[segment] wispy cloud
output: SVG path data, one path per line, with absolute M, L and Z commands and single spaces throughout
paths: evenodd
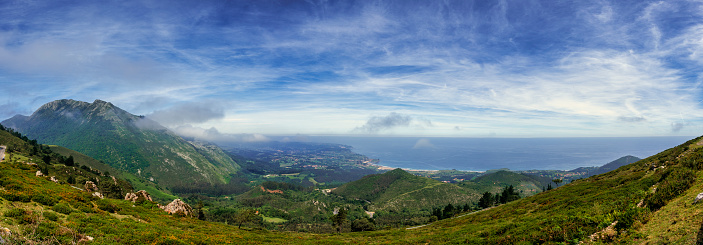
M 216 103 L 188 103 L 186 104 L 177 105 L 164 110 L 158 110 L 146 116 L 150 119 L 160 123 L 160 124 L 168 126 L 177 126 L 196 123 L 203 123 L 211 120 L 224 118 L 224 111 L 220 105 Z
M 697 1 L 599 1 L 595 2 L 463 1 L 395 2 L 350 1 L 290 1 L 280 5 L 269 2 L 137 2 L 107 1 L 99 2 L 2 2 L 0 6 L 0 98 L 11 98 L 9 113 L 30 111 L 53 99 L 71 98 L 87 101 L 106 99 L 132 112 L 146 115 L 171 126 L 190 124 L 206 128 L 215 127 L 227 132 L 272 133 L 347 133 L 354 128 L 356 133 L 382 133 L 478 136 L 489 134 L 521 136 L 528 132 L 536 136 L 648 135 L 699 134 L 702 119 L 701 92 L 703 54 L 703 4 Z M 675 126 L 672 122 L 683 122 L 687 125 Z

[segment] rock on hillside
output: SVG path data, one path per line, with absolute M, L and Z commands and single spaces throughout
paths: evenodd
M 18 115 L 1 123 L 12 128 L 31 138 L 36 138 L 40 143 L 58 145 L 77 151 L 104 162 L 116 168 L 153 181 L 163 186 L 189 185 L 194 182 L 225 183 L 227 174 L 236 172 L 240 166 L 215 146 L 199 144 L 191 144 L 159 124 L 142 116 L 133 115 L 108 102 L 97 100 L 92 103 L 70 100 L 58 100 L 43 105 L 29 117 Z
M 150 195 L 144 190 L 141 190 L 135 193 L 127 193 L 125 197 L 125 200 L 128 200 L 135 203 L 137 202 L 148 201 L 153 201 Z
M 190 206 L 179 199 L 176 199 L 172 201 L 172 202 L 165 206 L 161 206 L 162 209 L 170 214 L 175 214 L 181 216 L 192 216 L 193 212 L 193 210 Z

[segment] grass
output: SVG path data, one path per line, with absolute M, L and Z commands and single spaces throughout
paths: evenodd
M 267 217 L 262 215 L 263 219 L 265 222 L 274 223 L 283 223 L 287 221 L 287 220 L 281 218 L 273 217 Z

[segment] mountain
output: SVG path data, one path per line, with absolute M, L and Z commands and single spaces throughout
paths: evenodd
M 18 115 L 1 123 L 6 126 L 14 129 L 44 144 L 59 145 L 85 154 L 101 161 L 113 167 L 136 175 L 165 187 L 183 186 L 203 182 L 213 184 L 226 183 L 230 174 L 236 172 L 240 166 L 215 146 L 194 142 L 188 142 L 152 120 L 131 114 L 108 102 L 97 100 L 92 103 L 70 100 L 58 100 L 43 105 L 30 116 Z
M 530 196 L 542 191 L 542 187 L 547 185 L 551 180 L 531 175 L 502 170 L 485 174 L 470 180 L 464 181 L 459 183 L 459 186 L 477 191 L 479 193 L 489 192 L 494 193 L 499 193 L 505 187 L 511 185 L 523 196 Z
M 566 172 L 570 172 L 580 174 L 580 177 L 584 178 L 605 173 L 606 173 L 621 167 L 641 160 L 643 160 L 639 158 L 634 156 L 629 155 L 617 159 L 602 166 L 598 167 L 582 167 L 571 170 Z
M 332 193 L 351 199 L 363 200 L 373 204 L 372 210 L 394 210 L 398 211 L 404 208 L 416 208 L 414 209 L 440 207 L 448 204 L 459 205 L 463 205 L 479 199 L 479 193 L 450 184 L 424 177 L 416 176 L 401 169 L 397 169 L 381 174 L 375 174 L 366 176 L 359 180 L 347 183 L 333 190 Z

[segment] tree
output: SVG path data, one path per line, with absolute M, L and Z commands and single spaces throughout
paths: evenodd
M 355 219 L 351 224 L 351 227 L 352 231 L 370 231 L 374 230 L 374 226 L 372 222 L 365 218 Z
M 484 208 L 484 209 L 489 207 L 493 206 L 494 200 L 494 199 L 493 195 L 489 192 L 485 192 L 481 198 L 480 198 L 478 203 L 479 207 Z
M 338 214 L 335 214 L 331 217 L 329 218 L 331 219 L 333 223 L 337 228 L 338 233 L 341 233 L 341 229 L 343 224 L 346 222 L 347 214 L 347 210 L 344 208 L 340 208 L 337 213 Z
M 49 155 L 44 155 L 42 158 L 43 162 L 47 164 L 50 164 L 51 158 Z
M 74 160 L 73 156 L 69 156 L 64 162 L 64 165 L 69 166 L 74 166 Z
M 256 211 L 252 209 L 247 209 L 240 212 L 235 216 L 235 220 L 238 224 L 238 228 L 241 228 L 242 224 L 246 223 L 250 223 L 256 221 L 258 216 Z
M 558 179 L 554 179 L 551 181 L 555 183 L 557 187 L 560 185 L 558 184 L 564 182 L 562 181 L 564 180 L 560 179 L 556 178 Z
M 196 207 L 198 210 L 198 219 L 201 220 L 206 220 L 206 217 L 203 210 L 203 206 L 204 206 L 202 201 L 199 201 L 197 206 Z
M 453 216 L 455 212 L 455 210 L 454 206 L 450 203 L 444 208 L 443 213 L 443 217 L 444 219 L 449 218 Z
M 520 199 L 519 193 L 515 191 L 513 186 L 511 185 L 508 187 L 504 188 L 501 195 L 500 196 L 500 203 L 506 204 L 505 203 Z
M 547 189 L 547 191 L 551 190 L 554 188 L 550 185 L 552 184 L 548 184 Z

